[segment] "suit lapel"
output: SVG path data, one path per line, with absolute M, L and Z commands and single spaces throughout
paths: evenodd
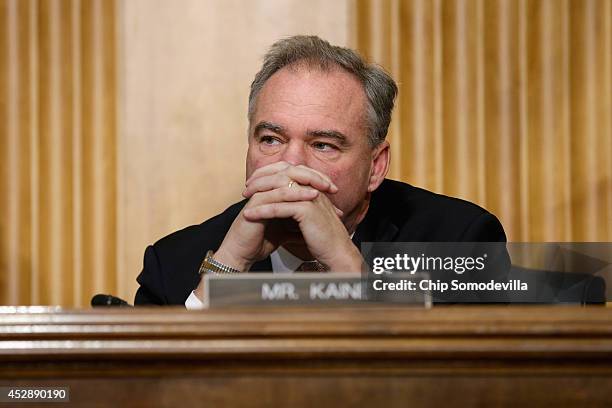
M 353 242 L 358 246 L 363 242 L 392 242 L 399 231 L 399 228 L 393 223 L 388 215 L 384 215 L 374 210 L 376 209 L 370 209 L 363 221 L 359 224 L 353 237 Z
M 362 256 L 366 259 L 368 259 L 369 254 L 362 251 L 361 244 L 368 242 L 393 242 L 399 232 L 399 228 L 391 219 L 389 211 L 385 207 L 380 205 L 383 197 L 380 197 L 378 192 L 375 192 L 372 197 L 371 203 L 365 218 L 358 226 L 352 240 L 362 253 Z

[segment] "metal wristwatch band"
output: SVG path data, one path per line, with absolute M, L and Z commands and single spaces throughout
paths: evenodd
M 206 254 L 206 255 L 199 269 L 199 274 L 234 274 L 240 273 L 242 272 L 231 267 L 221 263 L 213 259 L 214 252 L 210 249 Z

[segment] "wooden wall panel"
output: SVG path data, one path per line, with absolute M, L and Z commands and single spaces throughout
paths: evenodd
M 249 85 L 268 46 L 283 36 L 316 33 L 338 44 L 346 44 L 350 1 L 299 1 L 183 0 L 179 3 L 162 0 L 0 0 L 0 133 L 3 148 L 0 163 L 0 304 L 59 304 L 65 306 L 86 306 L 94 292 L 114 293 L 131 301 L 133 297 L 145 247 L 175 230 L 205 220 L 240 198 L 246 148 L 246 110 Z
M 131 300 L 146 245 L 183 226 L 203 221 L 239 198 L 246 144 L 246 102 L 248 87 L 267 47 L 280 37 L 301 33 L 319 34 L 334 43 L 354 46 L 388 69 L 399 82 L 400 93 L 389 139 L 392 144 L 392 177 L 477 202 L 499 215 L 512 241 L 612 240 L 612 2 L 604 0 L 426 0 L 258 1 L 184 0 L 178 3 L 155 0 L 0 0 L 0 303 L 84 306 L 93 293 L 107 291 Z
M 392 177 L 446 194 L 457 196 L 479 203 L 499 216 L 511 241 L 608 241 L 612 239 L 612 2 L 605 0 L 572 1 L 568 0 L 392 0 L 386 1 L 356 0 L 356 23 L 353 32 L 356 48 L 388 69 L 399 82 L 400 94 L 389 138 L 392 145 Z
M 3 0 L 1 4 L 2 79 L 0 90 L 2 97 L 2 141 L 3 149 L 1 187 L 2 205 L 1 258 L 2 279 L 0 302 L 7 304 L 57 304 L 72 306 L 88 304 L 91 294 L 98 291 L 113 291 L 116 286 L 116 118 L 116 67 L 115 54 L 114 1 Z

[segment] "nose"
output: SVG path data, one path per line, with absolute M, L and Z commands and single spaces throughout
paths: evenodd
M 290 141 L 286 146 L 283 152 L 281 160 L 285 161 L 290 164 L 294 166 L 301 165 L 305 164 L 305 153 L 304 144 L 299 141 Z

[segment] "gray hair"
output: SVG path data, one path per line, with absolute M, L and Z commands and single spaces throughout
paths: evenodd
M 350 49 L 332 45 L 328 42 L 316 36 L 294 36 L 275 42 L 264 58 L 263 66 L 252 82 L 249 96 L 248 117 L 251 122 L 254 113 L 257 97 L 265 83 L 271 76 L 282 68 L 300 63 L 304 63 L 311 67 L 315 67 L 325 72 L 337 67 L 341 68 L 352 74 L 362 83 L 367 99 L 366 116 L 366 123 L 370 145 L 374 147 L 384 141 L 387 133 L 395 100 L 398 90 L 394 80 L 379 66 L 367 63 L 358 53 Z

